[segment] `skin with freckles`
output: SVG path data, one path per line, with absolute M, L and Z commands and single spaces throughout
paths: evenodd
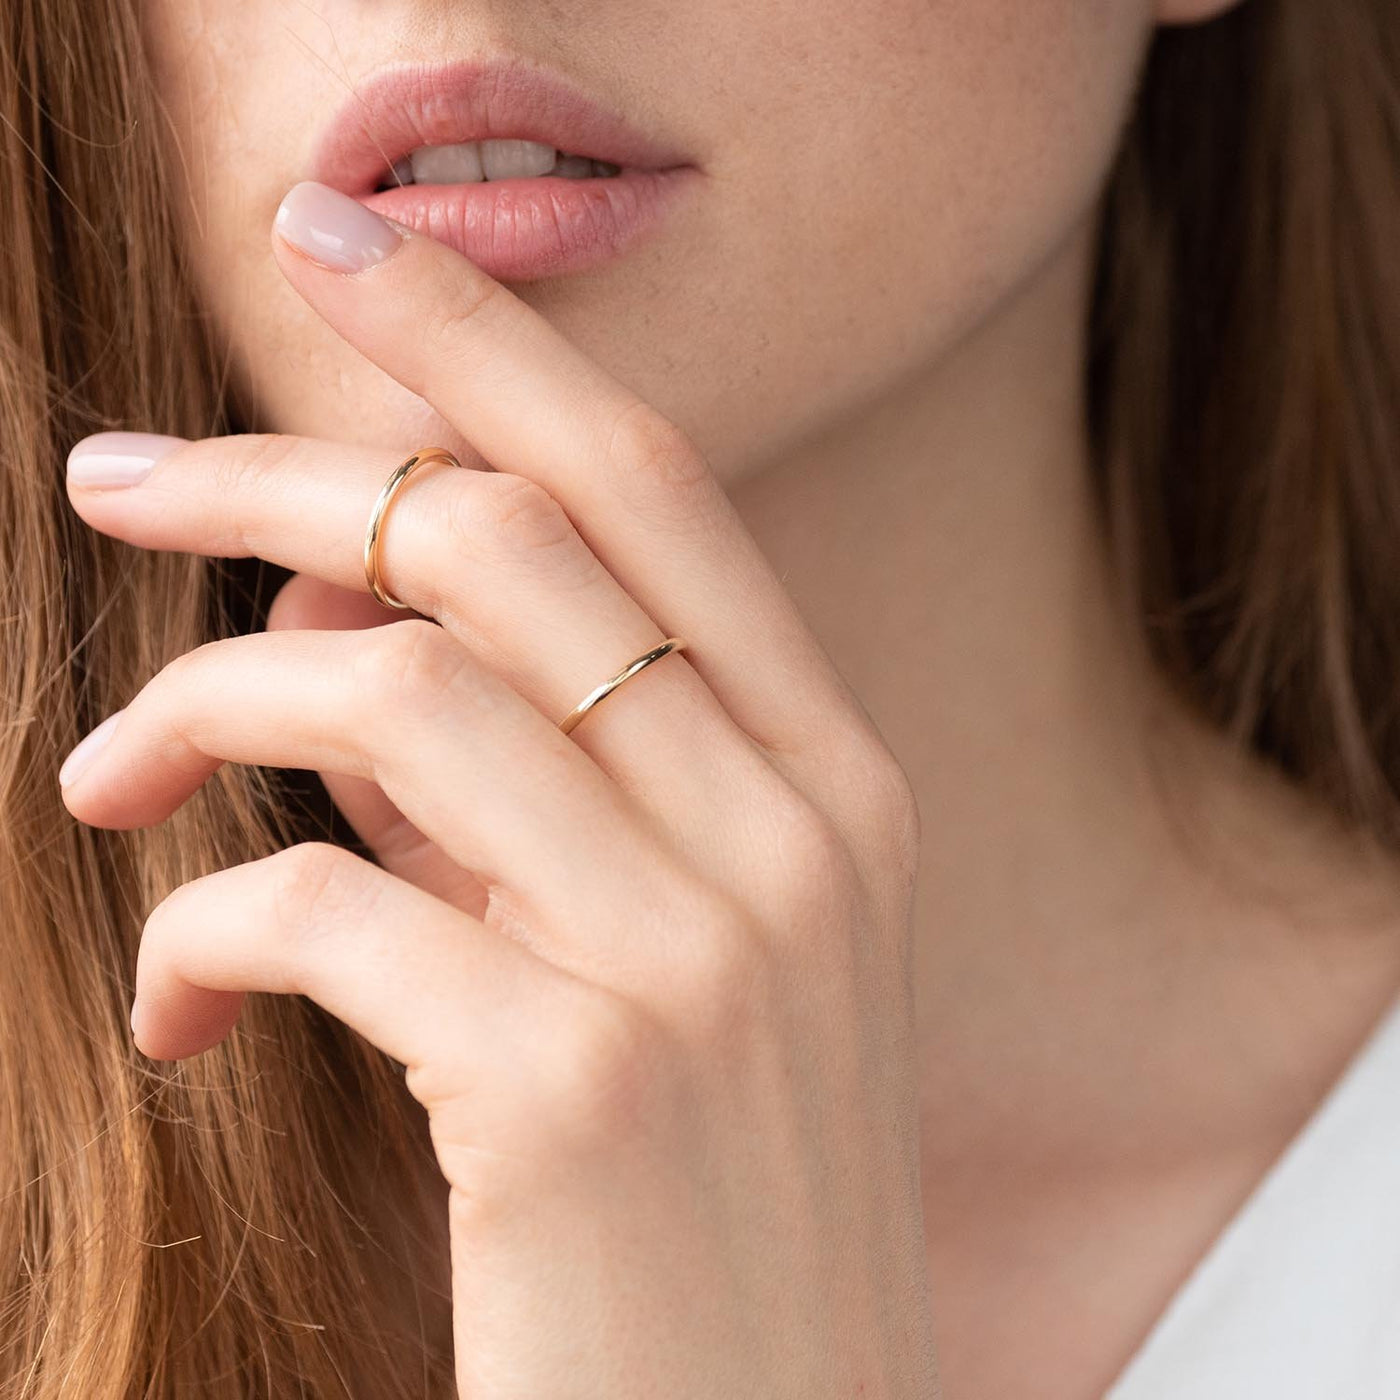
M 463 1393 L 561 1394 L 582 1337 L 599 1344 L 578 1394 L 623 1394 L 619 1374 L 683 1395 L 738 1394 L 761 1373 L 767 1394 L 932 1394 L 934 1344 L 947 1395 L 1068 1400 L 1103 1394 L 1184 1276 L 1325 1089 L 1400 979 L 1393 942 L 1371 936 L 1397 909 L 1393 889 L 1260 773 L 1237 770 L 1162 697 L 1110 598 L 1085 487 L 1079 376 L 1091 216 L 1154 24 L 1208 21 L 1228 0 L 613 1 L 585 8 L 327 0 L 146 0 L 147 47 L 167 110 L 185 239 L 251 426 L 271 435 L 173 448 L 134 491 L 70 487 L 90 525 L 147 547 L 266 557 L 296 569 L 262 635 L 204 650 L 152 679 L 67 798 L 79 819 L 120 827 L 158 821 L 222 760 L 314 767 L 393 877 L 392 886 L 319 850 L 197 881 L 153 913 L 143 944 L 138 1042 L 155 1056 L 189 1055 L 228 1031 L 245 991 L 305 991 L 416 1067 L 460 1206 L 453 1243 L 492 1264 L 493 1294 L 465 1268 L 457 1277 Z M 419 340 L 436 307 L 474 305 L 488 290 L 457 258 L 420 238 L 350 278 L 320 269 L 269 229 L 329 114 L 381 64 L 499 53 L 547 64 L 692 160 L 701 177 L 661 230 L 622 257 L 582 274 L 517 283 L 444 344 Z M 1316 909 L 1325 944 L 1182 851 L 1147 779 L 1146 730 L 1170 743 L 1179 795 L 1255 874 L 1287 873 L 1289 910 Z M 469 470 L 432 467 L 401 495 L 388 536 L 388 586 L 441 629 L 378 608 L 366 595 L 357 552 L 369 502 L 395 461 L 427 442 L 452 447 Z M 690 643 L 627 683 L 565 741 L 543 723 L 667 632 Z M 510 1079 L 502 1065 L 539 1028 L 472 999 L 483 973 L 550 1008 L 539 1079 Z M 270 932 L 298 914 L 309 951 L 346 931 L 354 977 Z M 527 1163 L 529 1212 L 482 1167 L 492 1150 Z M 789 971 L 747 1001 L 735 989 L 757 947 Z M 729 1168 L 703 1222 L 689 1213 L 707 1152 Z M 629 1352 L 639 1300 L 658 1352 Z M 403 1020 L 366 992 L 392 973 Z M 420 931 L 413 958 L 381 940 L 403 926 Z M 905 888 L 914 826 L 922 827 L 918 889 Z M 403 724 L 367 724 L 365 695 Z M 431 1034 L 478 1018 L 477 1038 Z M 640 1046 L 664 1072 L 631 1073 Z M 855 1194 L 822 1193 L 833 1167 Z M 686 1268 L 657 1268 L 659 1240 Z

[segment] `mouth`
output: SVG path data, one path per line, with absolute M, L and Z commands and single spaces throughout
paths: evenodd
M 571 179 L 612 178 L 621 174 L 622 166 L 576 153 L 565 153 L 551 145 L 516 138 L 420 146 L 393 162 L 387 177 L 375 191 L 412 185 L 445 185 L 549 176 Z
M 366 81 L 334 117 L 313 152 L 311 178 L 343 191 L 381 213 L 457 248 L 496 277 L 516 281 L 580 270 L 622 253 L 656 230 L 682 190 L 693 187 L 701 172 L 685 153 L 625 120 L 548 69 L 513 61 L 465 61 L 443 65 L 407 65 L 383 70 Z

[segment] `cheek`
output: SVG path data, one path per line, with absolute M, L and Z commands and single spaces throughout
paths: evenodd
M 718 165 L 729 195 L 704 271 L 712 280 L 695 301 L 727 308 L 727 374 L 713 401 L 744 402 L 748 421 L 716 415 L 709 440 L 714 451 L 738 462 L 745 445 L 719 437 L 729 428 L 755 433 L 775 455 L 937 357 L 1059 252 L 1089 213 L 1112 160 L 1151 27 L 1145 0 L 871 0 L 855 6 L 827 0 L 784 0 L 763 5 L 764 43 L 747 34 L 715 62 L 729 73 L 727 90 L 743 115 Z

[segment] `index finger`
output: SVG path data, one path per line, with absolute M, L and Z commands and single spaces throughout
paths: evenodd
M 785 755 L 814 748 L 821 756 L 825 727 L 845 728 L 865 715 L 740 518 L 702 454 L 676 425 L 583 353 L 536 311 L 454 249 L 391 222 L 330 187 L 309 181 L 296 185 L 282 201 L 274 226 L 274 256 L 294 288 L 351 346 L 430 404 L 493 466 L 535 480 L 557 499 L 606 568 L 664 629 L 687 638 L 689 658 L 737 724 L 766 748 Z

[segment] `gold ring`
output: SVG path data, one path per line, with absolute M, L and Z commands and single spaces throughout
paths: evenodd
M 412 606 L 393 597 L 382 588 L 379 561 L 379 544 L 383 522 L 389 502 L 401 484 L 416 467 L 425 462 L 444 461 L 460 468 L 461 464 L 451 452 L 443 448 L 431 447 L 415 452 L 396 468 L 383 485 L 372 509 L 365 535 L 364 552 L 365 575 L 371 592 L 380 603 L 388 607 L 407 610 Z
M 618 686 L 649 664 L 672 651 L 683 649 L 687 644 L 679 637 L 670 637 L 657 646 L 637 657 L 614 676 L 597 687 L 558 723 L 558 728 L 567 735 L 578 723 L 587 712 Z

